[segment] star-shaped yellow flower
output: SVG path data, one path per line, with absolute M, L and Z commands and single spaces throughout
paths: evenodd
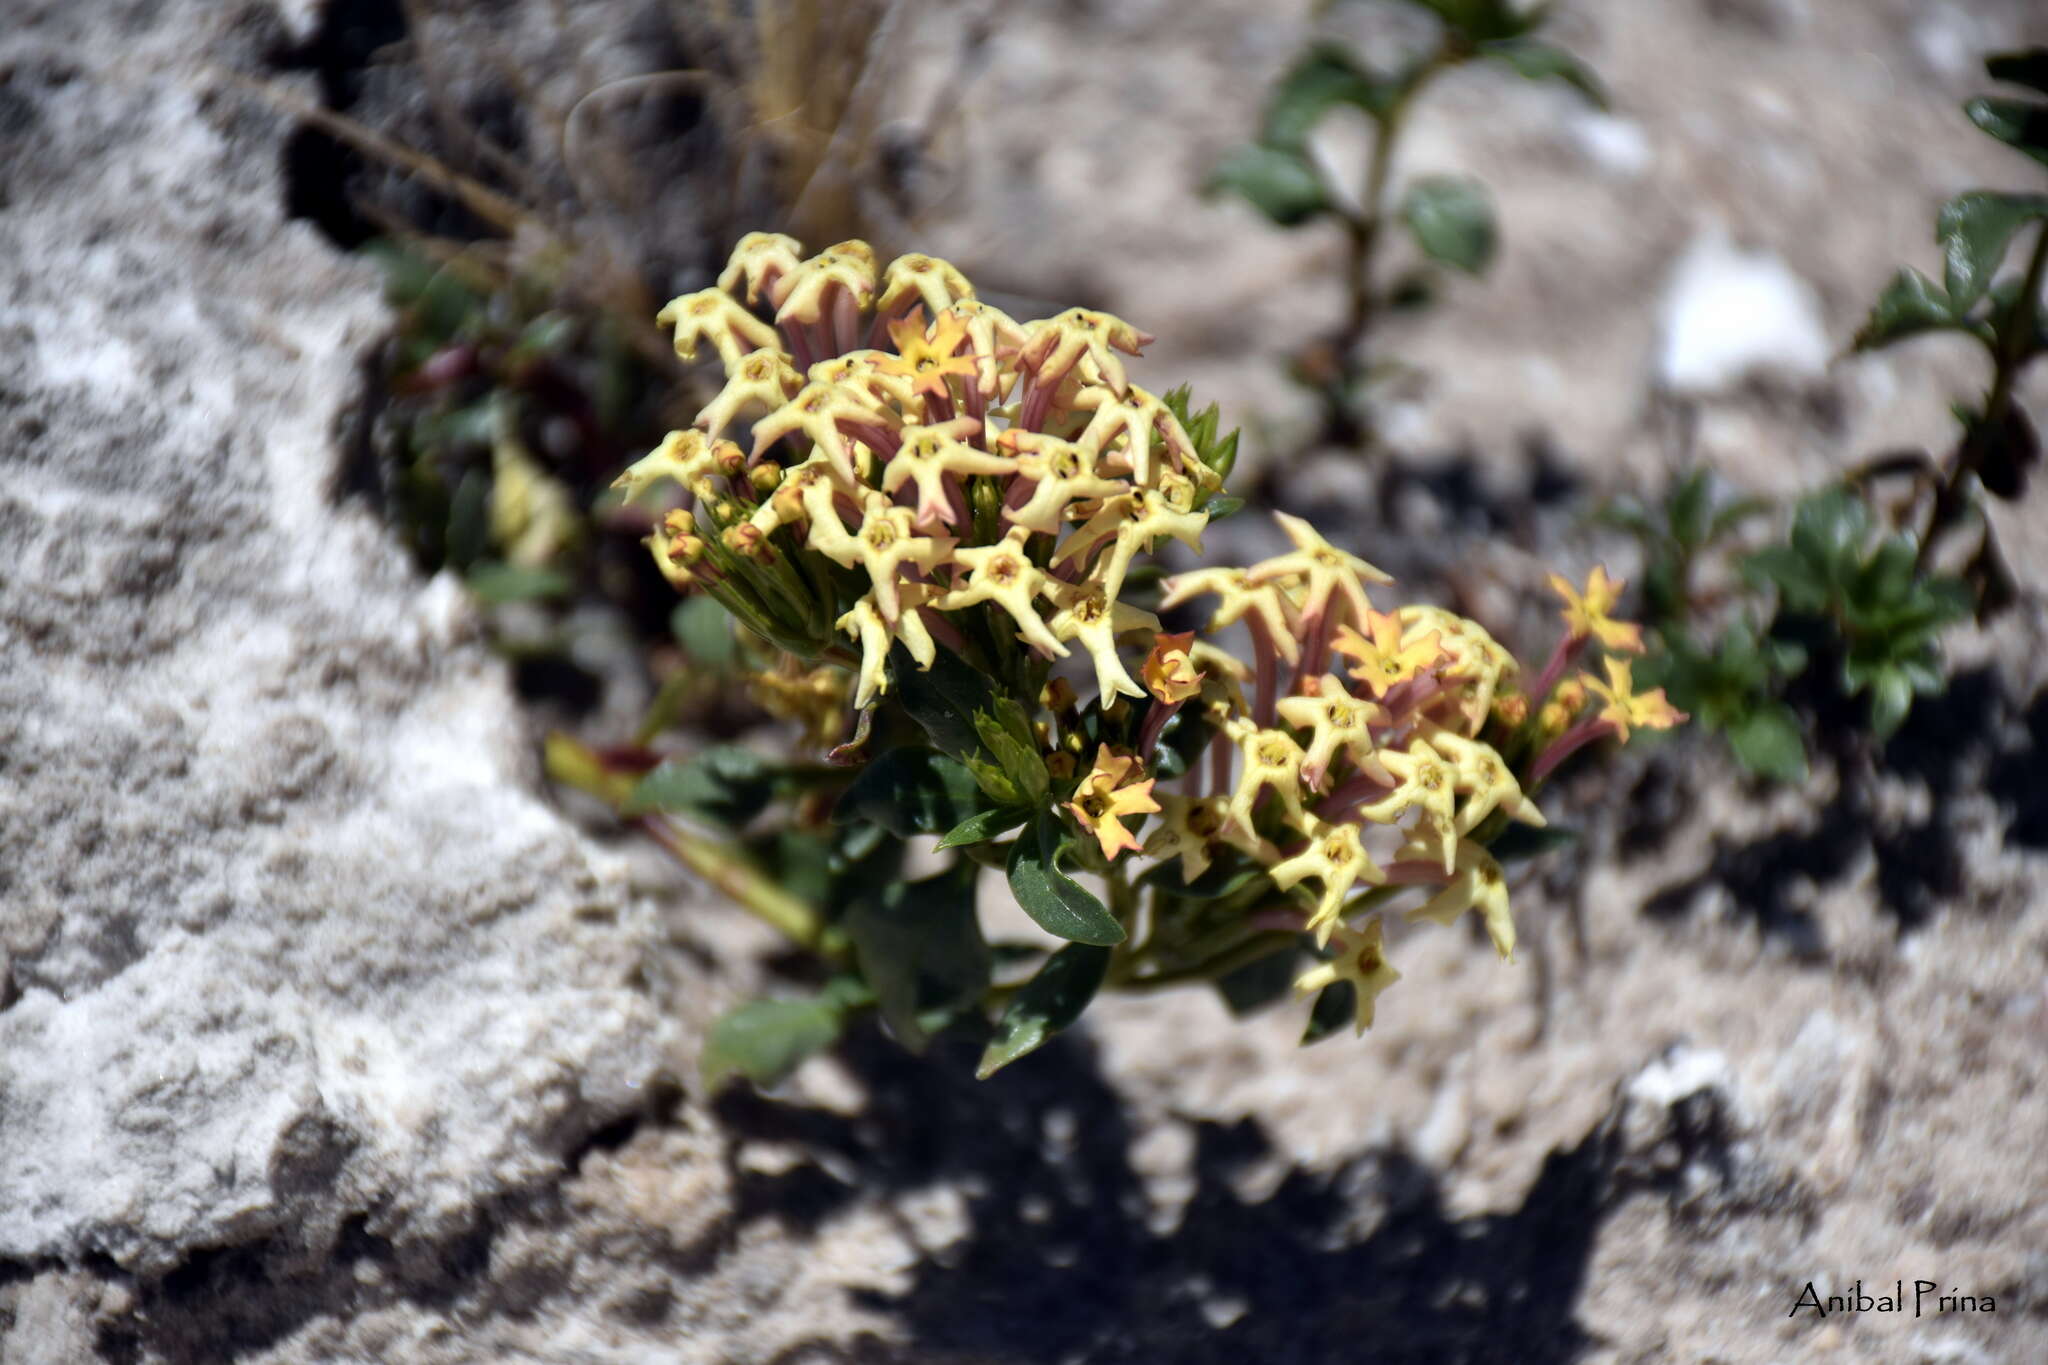
M 1169 536 L 1199 552 L 1207 518 L 1205 514 L 1175 509 L 1158 490 L 1142 488 L 1104 500 L 1092 517 L 1065 540 L 1051 561 L 1056 566 L 1079 556 L 1093 556 L 1098 547 L 1107 544 L 1109 548 L 1101 559 L 1094 560 L 1089 572 L 1113 596 L 1120 593 L 1131 562 L 1139 552 L 1148 551 L 1156 540 Z
M 1144 851 L 1147 856 L 1162 859 L 1179 857 L 1184 882 L 1191 883 L 1203 874 L 1212 863 L 1212 845 L 1225 840 L 1224 831 L 1228 818 L 1225 798 L 1218 796 L 1196 798 L 1172 793 L 1162 794 L 1162 824 L 1147 840 Z
M 1465 737 L 1427 720 L 1419 728 L 1424 738 L 1453 764 L 1456 790 L 1467 798 L 1457 812 L 1456 827 L 1460 835 L 1470 834 L 1496 809 L 1506 810 L 1510 816 L 1534 827 L 1544 827 L 1548 822 L 1534 803 L 1526 798 L 1513 774 L 1492 745 Z
M 1421 810 L 1423 827 L 1439 837 L 1442 863 L 1448 873 L 1453 864 L 1456 835 L 1454 816 L 1456 793 L 1455 768 L 1424 739 L 1414 736 L 1403 749 L 1380 748 L 1377 759 L 1397 780 L 1393 792 L 1358 809 L 1359 818 L 1380 824 L 1392 824 L 1412 808 Z
M 1106 706 L 1119 695 L 1143 699 L 1147 694 L 1131 678 L 1116 652 L 1115 637 L 1133 630 L 1158 631 L 1160 623 L 1155 615 L 1107 597 L 1099 583 L 1065 584 L 1049 580 L 1045 590 L 1058 609 L 1047 625 L 1060 641 L 1078 640 L 1094 661 L 1101 705 Z
M 997 476 L 1012 473 L 1016 467 L 1013 459 L 974 448 L 960 437 L 977 431 L 982 425 L 969 416 L 938 425 L 907 427 L 902 430 L 903 445 L 884 467 L 882 488 L 892 496 L 907 482 L 914 483 L 919 495 L 914 519 L 922 530 L 954 521 L 954 491 L 964 479 L 974 476 Z
M 801 262 L 803 249 L 801 243 L 786 235 L 766 232 L 750 232 L 740 239 L 718 281 L 719 289 L 735 294 L 741 282 L 746 283 L 746 302 L 750 306 L 756 305 L 765 290 L 772 303 L 780 303 L 779 280 L 795 272 Z
M 1100 745 L 1093 769 L 1080 782 L 1068 807 L 1084 829 L 1098 840 L 1103 857 L 1112 860 L 1122 851 L 1140 849 L 1139 841 L 1122 822 L 1122 816 L 1155 813 L 1162 809 L 1151 795 L 1155 780 L 1132 781 L 1134 774 L 1144 771 L 1135 757 L 1115 754 L 1107 744 Z
M 1193 663 L 1190 653 L 1194 639 L 1194 632 L 1158 635 L 1141 669 L 1141 677 L 1147 689 L 1158 702 L 1164 705 L 1179 704 L 1199 694 L 1204 674 Z
M 883 272 L 880 294 L 876 302 L 878 314 L 893 314 L 913 299 L 935 315 L 959 301 L 973 299 L 976 291 L 965 276 L 950 262 L 918 252 L 897 257 Z
M 1255 617 L 1267 632 L 1280 656 L 1292 664 L 1300 655 L 1288 604 L 1275 584 L 1254 585 L 1243 568 L 1209 568 L 1176 575 L 1164 581 L 1162 606 L 1169 609 L 1202 594 L 1215 594 L 1220 600 L 1205 629 L 1218 631 L 1249 615 Z
M 1392 785 L 1394 779 L 1378 762 L 1369 724 L 1384 718 L 1384 711 L 1376 704 L 1352 697 L 1336 678 L 1325 675 L 1314 694 L 1289 697 L 1278 702 L 1277 713 L 1289 725 L 1312 732 L 1302 776 L 1314 791 L 1325 789 L 1331 765 L 1340 754 L 1348 755 L 1364 774 Z
M 1297 742 L 1283 730 L 1261 728 L 1248 719 L 1236 718 L 1226 725 L 1225 735 L 1238 745 L 1244 763 L 1227 809 L 1232 820 L 1243 830 L 1252 832 L 1255 807 L 1262 791 L 1272 789 L 1285 808 L 1290 822 L 1299 828 L 1306 820 L 1302 802 L 1302 770 L 1306 756 Z
M 1486 850 L 1467 840 L 1460 840 L 1455 851 L 1455 864 L 1446 887 L 1427 902 L 1406 912 L 1409 920 L 1428 919 L 1448 926 L 1467 910 L 1476 910 L 1482 917 L 1489 937 L 1502 959 L 1511 960 L 1517 941 L 1503 868 Z M 1396 860 L 1434 860 L 1431 847 L 1419 841 L 1402 846 Z
M 1333 547 L 1306 520 L 1276 511 L 1274 517 L 1295 547 L 1293 551 L 1252 565 L 1247 572 L 1252 585 L 1281 581 L 1300 585 L 1302 595 L 1299 607 L 1302 616 L 1319 620 L 1324 617 L 1334 596 L 1348 605 L 1352 621 L 1364 622 L 1372 610 L 1363 585 L 1367 582 L 1383 584 L 1392 582 L 1391 577 L 1366 561 Z
M 1338 925 L 1332 932 L 1334 954 L 1331 959 L 1304 973 L 1295 983 L 1295 990 L 1304 994 L 1317 992 L 1340 980 L 1350 981 L 1355 989 L 1355 1031 L 1361 1035 L 1373 1024 L 1377 997 L 1402 975 L 1388 963 L 1384 954 L 1382 920 L 1375 915 L 1357 932 Z
M 705 478 L 719 472 L 719 463 L 727 448 L 738 449 L 729 442 L 714 441 L 701 430 L 670 431 L 657 448 L 631 465 L 613 482 L 612 487 L 623 491 L 627 500 L 631 501 L 662 480 L 671 480 L 686 489 L 692 488 Z
M 871 247 L 863 241 L 851 240 L 837 244 L 802 262 L 789 274 L 776 316 L 777 324 L 792 322 L 816 323 L 824 318 L 835 290 L 843 290 L 854 310 L 865 310 L 873 301 L 876 284 L 876 261 Z
M 1609 680 L 1604 684 L 1589 674 L 1580 674 L 1580 680 L 1587 691 L 1602 699 L 1600 718 L 1614 725 L 1616 738 L 1626 743 L 1632 728 L 1669 729 L 1684 721 L 1688 717 L 1670 704 L 1662 687 L 1641 695 L 1633 693 L 1632 666 L 1628 661 L 1609 657 L 1603 662 Z
M 864 391 L 849 385 L 832 385 L 813 381 L 806 384 L 796 397 L 755 424 L 752 457 L 758 460 L 776 440 L 799 431 L 828 456 L 843 480 L 850 484 L 856 480 L 852 447 L 845 428 L 891 428 L 900 422 L 899 416 L 875 403 Z
M 764 348 L 749 353 L 732 369 L 721 392 L 697 414 L 695 426 L 713 435 L 721 435 L 747 415 L 771 412 L 787 403 L 803 387 L 803 378 L 780 350 Z
M 885 618 L 874 591 L 861 597 L 835 624 L 838 630 L 856 637 L 862 646 L 862 662 L 859 670 L 855 706 L 862 709 L 889 689 L 887 661 L 892 641 L 901 640 L 919 668 L 929 668 L 936 656 L 936 647 L 917 609 L 931 585 L 914 583 L 901 586 L 897 594 L 897 613 L 893 621 Z
M 738 300 L 721 289 L 713 288 L 674 298 L 657 313 L 657 324 L 674 327 L 673 343 L 676 354 L 685 361 L 695 361 L 701 341 L 710 340 L 728 371 L 737 366 L 748 352 L 762 349 L 779 350 L 780 339 L 774 329 L 751 314 Z
M 949 376 L 971 381 L 978 371 L 974 355 L 955 353 L 966 338 L 966 325 L 957 315 L 942 312 L 927 332 L 921 308 L 915 310 L 907 318 L 889 325 L 888 332 L 899 354 L 879 362 L 878 368 L 886 373 L 907 378 L 916 395 L 942 399 L 950 399 Z
M 918 535 L 914 529 L 912 509 L 892 504 L 884 494 L 871 491 L 865 502 L 862 524 L 853 535 L 855 545 L 849 556 L 869 573 L 873 586 L 873 598 L 884 620 L 893 624 L 899 615 L 898 587 L 905 579 L 904 568 L 911 565 L 930 573 L 951 554 L 955 543 L 952 537 Z
M 1359 881 L 1377 885 L 1384 880 L 1384 873 L 1376 866 L 1361 844 L 1357 825 L 1347 822 L 1331 823 L 1311 818 L 1308 845 L 1300 852 L 1267 869 L 1272 882 L 1283 890 L 1292 888 L 1308 877 L 1318 878 L 1322 888 L 1318 903 L 1306 926 L 1316 933 L 1318 946 L 1324 945 L 1339 922 L 1344 901 Z
M 1030 490 L 1030 497 L 1004 514 L 1007 520 L 1039 534 L 1059 534 L 1067 507 L 1080 500 L 1112 498 L 1126 492 L 1127 486 L 1098 472 L 1094 455 L 1067 441 L 1037 433 L 1022 432 L 1012 428 L 998 440 L 1001 449 L 1018 452 L 1017 476 Z
M 966 572 L 932 605 L 948 613 L 984 602 L 995 602 L 1017 625 L 1020 638 L 1049 657 L 1065 657 L 1071 652 L 1049 631 L 1034 601 L 1052 581 L 1031 562 L 1023 547 L 1028 533 L 1017 527 L 1002 541 L 987 546 L 954 548 L 952 561 Z
M 1196 456 L 1192 442 L 1170 409 L 1159 398 L 1132 383 L 1122 396 L 1106 386 L 1091 386 L 1076 394 L 1074 407 L 1094 414 L 1087 427 L 1075 438 L 1076 444 L 1100 456 L 1107 456 L 1119 436 L 1124 443 L 1116 455 L 1138 485 L 1150 487 L 1157 482 L 1151 446 L 1155 432 L 1161 438 L 1170 468 L 1179 469 Z
M 1610 580 L 1603 565 L 1596 565 L 1591 571 L 1583 595 L 1560 575 L 1553 573 L 1548 576 L 1549 587 L 1561 596 L 1566 604 L 1561 614 L 1573 639 L 1595 638 L 1607 650 L 1640 654 L 1644 648 L 1639 625 L 1613 619 L 1610 615 L 1626 582 Z
M 1404 645 L 1402 624 L 1393 616 L 1369 610 L 1361 619 L 1370 633 L 1369 637 L 1347 625 L 1341 626 L 1331 646 L 1355 665 L 1349 675 L 1365 684 L 1375 698 L 1383 698 L 1392 687 L 1414 677 L 1442 656 L 1439 633 L 1432 632 Z
M 946 307 L 946 313 L 963 320 L 969 344 L 969 353 L 977 359 L 977 388 L 982 398 L 995 400 L 1006 390 L 1006 357 L 1012 361 L 1027 339 L 1023 328 L 1002 311 L 977 299 L 963 298 Z
M 1154 338 L 1110 314 L 1074 307 L 1054 317 L 1026 324 L 1028 339 L 1019 355 L 1019 366 L 1037 375 L 1041 384 L 1066 375 L 1084 355 L 1093 362 L 1102 383 L 1121 396 L 1128 386 L 1125 370 L 1115 351 L 1137 356 Z

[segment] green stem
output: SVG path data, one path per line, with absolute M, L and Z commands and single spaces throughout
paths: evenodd
M 1267 931 L 1245 940 L 1232 950 L 1190 967 L 1141 977 L 1126 977 L 1111 984 L 1115 989 L 1134 992 L 1162 990 L 1216 979 L 1289 946 L 1297 937 L 1290 932 Z
M 1994 363 L 1993 383 L 1977 431 L 2001 431 L 2012 402 L 2016 380 L 2037 327 L 2037 316 L 2044 275 L 2048 275 L 2048 223 L 2039 228 L 2021 288 L 2001 325 L 1992 352 Z M 1916 571 L 1924 571 L 1938 540 L 1949 531 L 1967 504 L 1964 488 L 1966 479 L 1976 473 L 1984 444 L 1967 434 L 1946 480 L 1939 486 L 1916 557 Z

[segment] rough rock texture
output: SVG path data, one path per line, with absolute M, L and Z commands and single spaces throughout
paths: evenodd
M 1695 749 L 1668 749 L 1555 802 L 1627 811 L 1516 891 L 1527 949 L 1515 970 L 1441 932 L 1395 944 L 1404 979 L 1368 1040 L 1296 1049 L 1297 1011 L 1235 1023 L 1205 994 L 1104 1002 L 1087 1027 L 985 1084 L 948 1052 L 917 1062 L 864 1032 L 770 1098 L 673 1096 L 705 1017 L 756 986 L 767 941 L 629 842 L 607 849 L 555 814 L 503 675 L 450 584 L 419 582 L 359 503 L 340 496 L 336 427 L 379 319 L 372 280 L 283 212 L 285 125 L 234 97 L 199 59 L 248 70 L 311 34 L 318 6 L 14 2 L 0 36 L 0 1118 L 0 1361 L 893 1362 L 2034 1362 L 2048 1357 L 2048 1234 L 2037 1151 L 2048 1126 L 2048 809 L 2035 788 L 2048 731 L 2039 492 L 2013 516 L 2018 565 L 2038 594 L 1994 632 L 1961 640 L 1950 701 L 1919 709 L 1876 780 L 1754 791 Z M 1293 476 L 1318 514 L 1515 613 L 1528 603 L 1483 581 L 1532 582 L 1558 521 L 1509 517 L 1530 431 L 1575 480 L 1626 485 L 1688 451 L 1765 488 L 1799 487 L 1875 446 L 1938 436 L 1967 359 L 1932 347 L 1815 371 L 1811 327 L 1841 339 L 1895 263 L 1928 261 L 1932 206 L 1964 183 L 2027 185 L 2028 164 L 1977 139 L 1953 112 L 1977 49 L 2042 34 L 2028 4 L 1730 0 L 1662 6 L 1583 0 L 1559 22 L 1616 88 L 1612 119 L 1508 78 L 1461 77 L 1419 126 L 1413 168 L 1473 170 L 1495 186 L 1508 236 L 1497 274 L 1397 340 L 1434 377 L 1399 409 L 1401 443 L 1435 463 L 1366 474 L 1333 457 Z M 1280 235 L 1191 191 L 1302 36 L 1301 6 L 1047 3 L 1004 7 L 967 79 L 950 167 L 962 185 L 918 239 L 1015 294 L 1109 306 L 1163 335 L 1141 373 L 1287 419 L 1277 353 L 1334 316 L 1331 238 Z M 1996 1298 L 1997 1314 L 1786 1316 L 1798 1293 L 1904 1279 Z M 1785 334 L 1748 338 L 1717 315 L 1716 269 Z M 656 6 L 622 0 L 577 11 L 612 35 L 645 33 Z M 484 26 L 545 36 L 554 7 L 535 0 Z
M 374 279 L 280 212 L 277 120 L 253 114 L 195 59 L 244 57 L 283 36 L 265 12 L 217 6 L 14 5 L 0 51 L 0 628 L 0 1266 L 98 1265 L 155 1277 L 215 1248 L 266 1243 L 274 1268 L 322 1266 L 342 1238 L 428 1248 L 473 1231 L 488 1204 L 552 1176 L 591 1131 L 637 1110 L 668 1064 L 669 1029 L 644 987 L 652 917 L 549 807 L 525 723 L 457 585 L 419 582 L 370 517 L 335 510 L 336 420 L 355 392 L 355 354 L 383 322 Z M 0 1310 L 0 1357 L 35 1358 L 36 1312 Z

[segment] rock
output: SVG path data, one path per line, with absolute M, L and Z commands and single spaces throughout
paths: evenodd
M 1739 249 L 1722 233 L 1710 230 L 1694 238 L 1673 273 L 1663 304 L 1657 371 L 1661 386 L 1677 394 L 1710 394 L 1725 391 L 1752 377 L 1790 382 L 1815 379 L 1823 373 L 1833 348 L 1813 288 L 1772 255 Z
M 352 1224 L 401 1246 L 436 1245 L 477 1225 L 494 1198 L 554 1179 L 588 1133 L 636 1110 L 670 1064 L 671 1034 L 640 981 L 654 925 L 613 868 L 551 810 L 523 716 L 456 583 L 421 583 L 366 508 L 335 505 L 341 453 L 331 435 L 354 396 L 357 353 L 383 324 L 375 278 L 282 214 L 281 127 L 196 60 L 251 65 L 279 34 L 266 11 L 191 2 L 144 7 L 15 4 L 0 50 L 8 95 L 31 136 L 0 160 L 9 210 L 0 219 L 0 507 L 7 561 L 0 583 L 0 1229 L 0 1263 L 116 1266 L 152 1278 L 211 1248 L 262 1243 L 273 1265 L 319 1265 Z M 16 1307 L 0 1356 L 33 1359 L 37 1325 L 64 1315 Z

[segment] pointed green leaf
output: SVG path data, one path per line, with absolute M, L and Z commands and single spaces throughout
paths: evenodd
M 1046 931 L 1069 941 L 1106 946 L 1122 942 L 1127 933 L 1100 900 L 1063 873 L 1057 863 L 1067 834 L 1057 814 L 1046 810 L 1038 815 L 1031 830 L 1017 839 L 1012 849 L 1007 871 L 1010 888 L 1025 912 Z
M 1433 259 L 1474 276 L 1482 273 L 1493 259 L 1497 244 L 1497 233 L 1489 196 L 1476 181 L 1450 176 L 1428 176 L 1413 182 L 1401 204 L 1401 215 L 1422 250 Z
M 976 1077 L 983 1079 L 1043 1045 L 1051 1036 L 1074 1023 L 1102 984 L 1111 954 L 1108 947 L 1071 942 L 1054 954 L 1012 999 L 980 1061 Z
M 944 873 L 918 882 L 873 888 L 855 900 L 842 922 L 853 947 L 862 976 L 873 988 L 878 1006 L 892 1033 L 911 1051 L 921 1051 L 933 1030 L 980 997 L 989 982 L 991 960 L 975 910 L 976 867 L 963 860 Z
M 1980 97 L 1967 102 L 1964 107 L 1967 116 L 1984 132 L 2043 163 L 2048 163 L 2048 106 L 2034 101 L 1989 97 Z
M 939 749 L 960 759 L 980 752 L 980 742 L 972 719 L 976 712 L 993 707 L 994 695 L 987 678 L 951 651 L 938 651 L 929 669 L 921 669 L 900 644 L 891 649 L 889 671 L 905 709 L 922 726 Z
M 1297 973 L 1300 951 L 1298 945 L 1290 945 L 1217 978 L 1214 984 L 1233 1017 L 1244 1018 L 1270 1007 L 1288 996 Z
M 978 711 L 972 716 L 977 735 L 1014 786 L 1023 800 L 1034 803 L 1043 798 L 1049 786 L 1049 774 L 1035 734 L 1025 709 L 1011 697 L 995 698 L 993 711 Z
M 838 823 L 869 821 L 900 837 L 947 831 L 985 810 L 988 804 L 973 774 L 960 762 L 928 748 L 903 747 L 887 751 L 864 767 L 834 806 L 833 819 Z
M 1018 806 L 1003 806 L 989 809 L 965 819 L 948 831 L 938 844 L 940 850 L 977 844 L 993 839 L 1028 820 L 1032 813 L 1029 808 Z
M 1938 218 L 1937 239 L 1945 254 L 1947 290 L 1954 313 L 1963 314 L 1983 296 L 2004 260 L 2013 236 L 2027 223 L 2048 217 L 2048 196 L 2011 194 L 1989 191 L 1969 191 L 1944 203 Z
M 1887 739 L 1900 727 L 1910 710 L 1914 693 L 1913 685 L 1906 673 L 1896 668 L 1885 668 L 1878 672 L 1871 684 L 1871 721 L 1873 732 L 1880 740 Z
M 1878 349 L 1908 337 L 1943 329 L 1961 329 L 1964 325 L 1960 311 L 1953 306 L 1946 292 L 1918 271 L 1908 267 L 1900 269 L 1881 294 L 1872 312 L 1854 338 L 1853 345 L 1858 350 Z
M 1727 739 L 1737 759 L 1748 770 L 1781 782 L 1801 784 L 1807 777 L 1807 762 L 1801 730 L 1795 713 L 1782 701 L 1767 699 L 1727 728 Z
M 622 815 L 634 816 L 656 811 L 686 814 L 733 828 L 743 826 L 759 814 L 773 797 L 780 766 L 742 746 L 715 746 L 687 758 L 667 760 L 640 780 L 621 807 Z
M 700 1057 L 700 1070 L 706 1091 L 716 1091 L 734 1076 L 744 1077 L 761 1088 L 772 1087 L 788 1077 L 802 1061 L 833 1044 L 842 1033 L 849 1012 L 873 999 L 865 986 L 854 978 L 839 978 L 816 996 L 800 999 L 766 999 L 749 1002 L 726 1012 L 712 1025 Z
M 739 654 L 734 618 L 716 598 L 701 593 L 677 603 L 670 616 L 671 632 L 693 668 L 718 673 L 729 672 L 737 665 Z
M 1604 110 L 1608 107 L 1607 95 L 1597 76 L 1579 59 L 1561 47 L 1530 38 L 1516 38 L 1483 43 L 1480 48 L 1480 57 L 1504 63 L 1528 80 L 1536 81 L 1556 81 L 1572 87 L 1597 108 Z
M 1212 175 L 1208 185 L 1210 192 L 1228 191 L 1240 195 L 1279 227 L 1294 227 L 1330 210 L 1332 205 L 1319 173 L 1303 153 L 1294 150 L 1255 145 L 1238 148 L 1227 156 Z
M 1260 140 L 1267 146 L 1294 152 L 1305 148 L 1310 131 L 1333 109 L 1342 106 L 1354 107 L 1376 119 L 1384 115 L 1399 97 L 1401 82 L 1377 76 L 1359 65 L 1349 52 L 1335 43 L 1320 43 L 1311 47 L 1280 77 L 1270 95 Z
M 1504 864 L 1530 859 L 1577 842 L 1580 836 L 1576 829 L 1555 825 L 1536 827 L 1516 821 L 1507 825 L 1500 835 L 1488 845 L 1488 850 L 1496 860 Z
M 566 596 L 574 585 L 568 575 L 555 569 L 514 565 L 492 560 L 479 560 L 470 567 L 465 580 L 471 592 L 482 601 L 495 604 Z
M 1339 980 L 1321 990 L 1315 1000 L 1300 1045 L 1305 1046 L 1318 1042 L 1355 1023 L 1356 988 L 1350 980 Z
M 2048 95 L 2048 47 L 2038 47 L 1988 56 L 1985 62 L 1986 69 L 1991 78 L 1998 81 L 2022 85 Z

